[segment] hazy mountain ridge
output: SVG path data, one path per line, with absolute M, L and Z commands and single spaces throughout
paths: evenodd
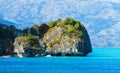
M 3 19 L 10 21 L 19 25 L 16 26 L 19 28 L 24 28 L 32 26 L 34 24 L 40 24 L 44 22 L 46 23 L 52 20 L 55 20 L 59 18 L 71 17 L 77 20 L 81 21 L 81 23 L 85 24 L 85 26 L 88 31 L 89 32 L 93 47 L 118 47 L 120 46 L 119 41 L 120 41 L 119 37 L 120 35 L 118 30 L 112 30 L 110 29 L 114 29 L 120 27 L 120 26 L 116 26 L 119 25 L 120 15 L 119 11 L 120 11 L 119 7 L 120 1 L 116 0 L 107 0 L 101 1 L 103 0 L 95 1 L 97 0 L 89 1 L 91 0 L 83 1 L 65 0 L 55 1 L 57 0 L 48 0 L 50 1 L 38 0 L 34 1 L 34 0 L 14 0 L 0 0 L 0 6 L 1 6 L 0 10 L 0 14 L 3 15 Z M 108 33 L 101 34 L 103 31 Z M 112 40 L 111 37 L 110 37 L 112 35 Z M 105 43 L 100 43 L 103 42 Z M 115 31 L 115 33 L 113 32 Z M 111 34 L 109 34 L 110 32 Z M 113 27 L 114 25 L 114 28 Z

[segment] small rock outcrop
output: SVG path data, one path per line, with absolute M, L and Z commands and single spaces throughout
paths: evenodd
M 59 19 L 56 21 L 51 21 L 48 25 L 44 24 L 40 25 L 35 25 L 31 28 L 30 28 L 23 30 L 23 36 L 19 37 L 16 38 L 14 44 L 14 52 L 15 52 L 17 56 L 21 57 L 24 56 L 28 57 L 43 56 L 47 55 L 58 56 L 84 56 L 91 52 L 92 52 L 92 48 L 89 36 L 87 31 L 84 26 L 80 22 L 75 20 L 71 18 L 67 18 L 63 20 Z M 30 38 L 30 36 L 35 37 L 37 36 L 37 38 Z M 28 42 L 28 38 L 33 40 L 29 40 Z
M 41 55 L 40 54 L 41 48 L 39 42 L 38 37 L 34 36 L 30 35 L 32 36 L 21 36 L 16 38 L 14 44 L 14 52 L 16 56 L 21 57 L 33 57 Z

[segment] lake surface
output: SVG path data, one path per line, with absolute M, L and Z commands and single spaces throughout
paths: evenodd
M 101 48 L 97 48 L 93 49 L 93 52 L 86 57 L 53 57 L 47 58 L 49 57 L 32 58 L 18 58 L 12 57 L 8 58 L 0 57 L 0 73 L 120 73 L 120 47 L 119 49 L 117 48 L 110 48 L 104 49 L 106 48 L 99 49 Z

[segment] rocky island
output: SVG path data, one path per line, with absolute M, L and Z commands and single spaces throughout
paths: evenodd
M 13 40 L 14 42 L 11 43 L 13 47 L 12 49 L 12 53 L 9 54 L 12 55 L 20 57 L 36 57 L 49 55 L 54 56 L 85 56 L 89 53 L 92 52 L 92 48 L 89 36 L 86 29 L 85 29 L 84 25 L 80 23 L 81 22 L 75 20 L 71 18 L 67 18 L 63 20 L 61 19 L 57 19 L 59 20 L 49 22 L 48 24 L 34 25 L 30 28 L 25 29 L 20 31 L 19 32 L 20 35 L 16 35 Z M 4 54 L 1 54 L 1 50 L 0 49 L 0 54 L 2 55 Z

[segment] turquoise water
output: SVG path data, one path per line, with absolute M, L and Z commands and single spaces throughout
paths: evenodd
M 120 58 L 120 48 L 94 48 L 92 53 L 88 54 L 88 57 L 110 57 L 108 58 L 112 57 L 115 57 Z
M 46 58 L 48 57 L 32 58 L 16 58 L 12 57 L 8 58 L 0 57 L 0 73 L 120 73 L 120 49 L 115 48 L 113 49 L 114 48 L 105 49 L 101 49 L 95 48 L 97 49 L 93 49 L 93 53 L 90 54 L 86 57 L 54 57 Z

